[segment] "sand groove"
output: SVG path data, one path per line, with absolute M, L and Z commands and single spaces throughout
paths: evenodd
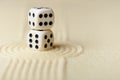
M 64 80 L 65 78 L 64 74 L 65 75 L 64 71 L 65 73 L 65 68 L 66 60 L 63 58 L 58 58 L 60 59 L 46 60 L 34 60 L 36 59 L 30 60 L 25 60 L 21 59 L 20 61 L 20 59 L 16 61 L 16 59 L 12 59 L 12 61 L 9 61 L 9 63 L 7 69 L 5 69 L 4 74 L 6 75 L 2 76 L 2 80 Z
M 26 43 L 17 42 L 19 43 L 12 43 L 1 46 L 0 53 L 0 55 L 4 56 L 6 58 L 10 57 L 10 60 L 8 60 L 8 63 L 4 71 L 3 75 L 0 76 L 1 78 L 2 76 L 2 80 L 65 80 L 66 71 L 66 62 L 67 64 L 66 58 L 74 57 L 79 55 L 81 53 L 82 49 L 80 45 L 69 42 L 55 44 L 54 48 L 50 50 L 46 51 L 42 51 L 42 52 L 30 50 L 25 44 Z
M 81 53 L 82 49 L 80 45 L 69 42 L 64 42 L 66 43 L 61 43 L 55 44 L 54 48 L 50 50 L 46 51 L 38 52 L 40 51 L 34 51 L 30 49 L 23 43 L 14 43 L 8 44 L 4 46 L 4 44 L 1 48 L 0 53 L 2 53 L 2 55 L 11 56 L 12 58 L 16 58 L 20 59 L 21 58 L 28 59 L 28 58 L 32 59 L 36 58 L 34 59 L 42 59 L 40 58 L 44 59 L 42 58 L 47 59 L 52 59 L 58 57 L 73 57 L 77 56 Z

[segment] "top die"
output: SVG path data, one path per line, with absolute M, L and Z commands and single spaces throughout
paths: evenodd
M 39 8 L 31 8 L 29 11 L 28 15 L 28 19 L 29 25 L 31 29 L 40 30 L 44 30 L 49 29 L 53 26 L 54 20 L 54 13 L 52 9 L 47 7 L 41 7 Z

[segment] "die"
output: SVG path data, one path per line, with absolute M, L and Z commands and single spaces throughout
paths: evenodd
M 53 32 L 50 30 L 40 30 L 42 31 L 36 30 L 31 30 L 29 31 L 27 37 L 28 35 L 27 39 L 28 47 L 33 49 L 34 50 L 41 50 L 39 51 L 51 49 L 53 47 L 54 37 Z
M 40 30 L 44 30 L 49 29 L 53 26 L 54 20 L 54 13 L 52 9 L 47 7 L 42 7 L 38 8 L 32 8 L 29 10 L 28 17 L 28 23 L 31 29 Z

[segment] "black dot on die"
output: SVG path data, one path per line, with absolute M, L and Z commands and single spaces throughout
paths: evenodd
M 47 48 L 47 44 L 46 45 L 45 43 L 44 48 Z
M 49 17 L 52 17 L 53 16 L 51 12 L 49 15 Z
M 38 49 L 40 47 L 37 45 L 35 45 L 35 48 Z
M 44 16 L 41 14 L 40 13 L 39 18 L 42 18 Z
M 32 16 L 35 17 L 35 14 L 33 12 Z
M 53 46 L 53 43 L 51 41 L 50 46 Z
M 35 43 L 39 43 L 39 41 L 37 40 L 35 40 Z
M 53 36 L 53 34 L 50 34 L 51 39 Z
M 29 21 L 29 25 L 31 25 L 31 21 Z
M 50 39 L 48 39 L 47 41 L 49 44 L 50 40 Z
M 30 32 L 29 37 L 32 37 L 32 34 Z
M 35 26 L 35 23 L 33 21 L 32 25 Z
M 38 38 L 40 36 L 37 34 L 36 33 L 35 38 Z
M 31 13 L 29 11 L 29 16 L 31 16 Z
M 44 39 L 47 39 L 47 35 L 46 36 L 45 34 Z
M 49 25 L 52 25 L 54 23 L 51 21 L 50 20 Z
M 44 14 L 44 17 L 47 18 L 48 16 L 48 14 Z
M 36 9 L 41 9 L 41 7 L 40 7 Z
M 42 26 L 44 24 L 41 22 L 39 22 L 39 25 Z
M 32 43 L 32 39 L 29 39 L 29 42 Z
M 29 44 L 29 47 L 32 48 L 33 47 L 32 44 Z
M 44 22 L 44 25 L 47 26 L 49 24 L 46 22 Z

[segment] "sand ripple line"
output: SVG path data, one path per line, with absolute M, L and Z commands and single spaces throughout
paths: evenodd
M 46 51 L 38 52 L 40 51 L 34 51 L 30 49 L 23 43 L 13 43 L 5 45 L 2 46 L 0 52 L 2 55 L 8 55 L 14 58 L 16 57 L 18 58 L 22 58 L 20 57 L 25 58 L 34 58 L 38 59 L 42 58 L 46 59 L 50 59 L 58 57 L 73 57 L 77 56 L 81 53 L 82 49 L 83 48 L 79 45 L 74 43 L 68 42 L 64 43 L 61 43 L 55 44 L 54 48 L 50 50 Z

